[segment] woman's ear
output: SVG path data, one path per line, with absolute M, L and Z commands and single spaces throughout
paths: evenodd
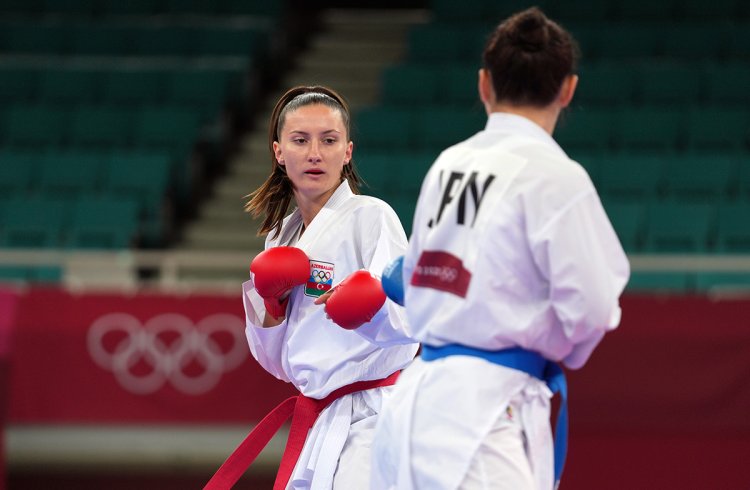
M 349 164 L 352 158 L 353 152 L 353 148 L 354 146 L 352 141 L 348 141 L 347 148 L 344 159 L 344 165 L 345 165 Z
M 273 144 L 273 149 L 275 158 L 277 162 L 280 166 L 284 166 L 285 164 L 282 154 L 281 148 L 278 142 L 274 141 Z
M 575 91 L 577 87 L 578 79 L 578 75 L 573 74 L 566 77 L 563 81 L 558 98 L 558 103 L 562 109 L 563 108 L 567 107 L 571 102 L 573 98 Z
M 482 67 L 478 72 L 478 90 L 479 96 L 488 114 L 491 112 L 491 108 L 495 103 L 495 97 L 491 76 L 488 70 Z

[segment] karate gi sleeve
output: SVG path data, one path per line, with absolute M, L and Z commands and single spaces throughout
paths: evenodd
M 552 217 L 533 237 L 532 250 L 536 263 L 549 282 L 549 295 L 553 309 L 572 348 L 571 352 L 563 361 L 566 366 L 573 369 L 581 368 L 606 332 L 616 328 L 620 320 L 619 297 L 629 277 L 629 262 L 596 194 L 593 189 L 582 191 Z
M 288 323 L 286 318 L 277 326 L 263 328 L 262 323 L 266 310 L 262 299 L 257 292 L 251 279 L 242 284 L 246 326 L 246 335 L 251 353 L 263 368 L 278 379 L 288 382 L 290 381 L 282 369 L 282 350 L 285 345 L 284 340 Z
M 369 210 L 368 214 L 373 213 L 367 220 L 359 220 L 366 226 L 360 229 L 361 240 L 364 245 L 362 258 L 366 269 L 377 277 L 381 276 L 384 269 L 390 262 L 405 253 L 407 244 L 406 236 L 396 213 L 389 207 L 385 205 Z M 369 341 L 380 346 L 384 346 L 414 343 L 409 334 L 404 308 L 388 299 L 371 321 L 354 330 L 360 335 Z

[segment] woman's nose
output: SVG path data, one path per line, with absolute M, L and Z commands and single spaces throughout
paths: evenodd
M 311 143 L 309 152 L 308 153 L 308 161 L 312 163 L 313 162 L 320 162 L 321 160 L 319 143 L 314 140 Z

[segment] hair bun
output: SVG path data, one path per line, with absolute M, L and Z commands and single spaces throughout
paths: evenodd
M 542 12 L 536 8 L 532 8 L 522 13 L 516 21 L 514 27 L 509 34 L 510 40 L 521 49 L 528 52 L 534 52 L 542 50 L 549 40 L 549 33 L 547 27 L 547 21 Z

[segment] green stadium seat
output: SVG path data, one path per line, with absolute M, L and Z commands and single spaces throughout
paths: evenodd
M 625 251 L 630 253 L 642 251 L 645 229 L 647 205 L 641 200 L 631 200 L 607 198 L 603 202 L 605 210 L 612 224 Z
M 587 106 L 591 105 L 614 106 L 631 103 L 635 96 L 635 77 L 633 67 L 627 63 L 602 62 L 581 66 L 579 70 L 579 80 L 574 99 L 574 105 L 580 105 Z
M 750 34 L 747 22 L 735 22 L 728 27 L 728 35 L 729 39 L 727 56 L 729 59 L 746 60 L 750 57 Z M 747 13 L 750 14 L 750 8 L 743 2 L 745 8 Z
M 609 149 L 612 143 L 615 115 L 611 108 L 604 109 L 600 108 L 584 109 L 580 108 L 576 110 L 572 110 L 562 116 L 554 134 L 555 140 L 567 151 L 588 151 Z
M 395 154 L 384 152 L 369 152 L 364 154 L 355 152 L 354 158 L 359 173 L 363 179 L 365 184 L 362 189 L 365 194 L 371 195 L 382 198 L 392 192 L 393 182 L 398 178 L 397 173 L 398 169 L 393 165 Z
M 73 16 L 91 16 L 95 14 L 97 10 L 97 2 L 94 0 L 66 0 L 62 1 L 58 0 L 43 0 L 42 4 L 45 13 L 59 14 Z
M 66 245 L 71 248 L 104 249 L 119 249 L 132 247 L 137 239 L 138 225 L 137 203 L 133 200 L 122 198 L 83 196 L 73 203 L 70 227 L 68 232 Z
M 203 29 L 197 34 L 196 56 L 237 56 L 251 59 L 258 55 L 264 54 L 266 49 L 264 45 L 262 34 L 256 30 L 245 28 L 211 28 L 207 29 Z
M 417 198 L 416 194 L 411 195 L 405 194 L 397 194 L 388 196 L 386 200 L 397 214 L 408 237 L 411 233 Z
M 43 3 L 39 0 L 4 0 L 0 2 L 0 13 L 14 14 L 19 15 L 35 15 L 41 13 L 43 10 Z
M 34 70 L 14 67 L 13 65 L 5 67 L 0 67 L 0 104 L 5 105 L 13 103 L 25 103 L 29 102 L 36 97 L 36 91 L 38 76 L 38 72 Z
M 657 2 L 621 1 L 613 2 L 614 13 L 614 17 L 619 20 L 640 21 L 661 21 L 670 20 L 675 17 L 678 0 L 662 0 Z
M 550 2 L 544 5 L 545 11 L 551 18 L 560 20 L 566 28 L 570 29 L 569 24 L 573 24 L 581 22 L 591 23 L 607 21 L 612 14 L 612 9 L 613 3 L 608 1 L 595 2 L 591 2 L 587 0 L 567 0 L 563 2 Z
M 66 69 L 51 69 L 41 72 L 39 79 L 39 89 L 38 96 L 41 103 L 48 104 L 64 104 L 75 105 L 95 102 L 98 98 L 98 92 L 101 85 L 100 72 L 86 70 Z
M 258 1 L 236 0 L 220 0 L 218 3 L 220 13 L 232 15 L 247 15 L 259 17 L 265 17 L 271 19 L 279 19 L 283 13 L 287 2 L 268 2 Z
M 59 247 L 62 242 L 64 227 L 69 210 L 69 204 L 66 200 L 50 197 L 17 197 L 9 200 L 4 207 L 3 225 L 0 229 L 0 247 L 11 248 L 44 248 Z
M 649 211 L 645 241 L 645 251 L 657 253 L 705 253 L 710 250 L 715 224 L 716 209 L 714 205 L 701 203 L 683 202 L 671 200 L 662 202 L 655 202 L 651 204 Z
M 148 105 L 159 103 L 166 97 L 166 84 L 170 75 L 166 72 L 158 70 L 114 70 L 107 73 L 103 82 L 102 97 L 105 104 L 109 104 L 133 106 Z
M 228 92 L 230 77 L 231 72 L 224 70 L 210 70 L 180 70 L 170 73 L 167 79 L 167 103 L 176 106 L 186 106 L 194 109 L 205 115 L 214 115 L 225 100 Z
M 374 107 L 358 110 L 353 119 L 353 140 L 356 148 L 360 148 L 366 151 L 390 151 L 394 152 L 406 150 L 414 139 L 414 115 L 408 110 L 399 108 L 379 107 Z
M 694 64 L 697 59 L 714 60 L 723 58 L 727 49 L 728 42 L 728 35 L 723 23 L 708 22 L 694 23 L 677 22 L 664 27 L 663 40 L 663 57 L 679 59 Z
M 147 148 L 156 148 L 170 150 L 190 148 L 194 145 L 199 127 L 198 114 L 188 109 L 170 107 L 154 108 L 148 107 L 141 110 L 136 116 L 134 135 L 134 143 L 136 147 Z
M 728 20 L 736 18 L 738 11 L 738 4 L 743 0 L 713 0 L 709 2 L 705 0 L 683 0 L 678 4 L 678 8 L 680 16 L 687 20 L 702 22 L 708 19 L 713 19 Z
M 707 95 L 710 102 L 720 104 L 746 104 L 750 103 L 750 91 L 746 88 L 750 86 L 750 64 L 738 60 L 724 64 L 714 64 L 709 66 L 707 72 Z
M 438 106 L 427 106 L 415 112 L 415 144 L 411 147 L 416 150 L 427 151 L 440 151 L 449 146 L 457 143 L 473 135 L 484 128 L 486 123 L 486 115 L 484 111 Z
M 439 155 L 438 151 L 428 152 L 414 152 L 404 153 L 396 156 L 393 163 L 397 166 L 394 173 L 397 177 L 393 189 L 395 191 L 403 194 L 417 196 L 427 172 Z
M 0 26 L 5 38 L 3 50 L 8 53 L 20 55 L 58 55 L 67 54 L 67 37 L 70 29 L 64 25 L 35 22 L 22 22 L 18 21 Z
M 101 23 L 88 23 L 77 25 L 70 36 L 70 52 L 76 55 L 93 56 L 124 56 L 128 54 L 130 50 L 130 39 L 131 29 L 122 25 L 106 22 Z
M 107 195 L 124 197 L 136 201 L 141 222 L 143 242 L 152 245 L 160 245 L 163 241 L 166 227 L 169 216 L 169 206 L 166 205 L 170 189 L 171 158 L 168 153 L 129 153 L 117 152 L 112 155 L 107 162 L 105 185 Z
M 648 202 L 657 196 L 664 177 L 665 163 L 665 156 L 661 154 L 647 153 L 627 153 L 623 154 L 610 154 L 601 161 L 599 193 L 606 197 L 634 199 L 644 199 Z
M 186 27 L 168 26 L 160 26 L 162 27 L 139 28 L 132 27 L 130 34 L 131 38 L 132 54 L 143 56 L 170 56 L 185 57 L 192 56 L 195 51 L 195 44 L 198 29 L 191 29 Z
M 56 152 L 44 155 L 41 167 L 38 188 L 43 194 L 50 196 L 60 196 L 77 197 L 81 194 L 92 193 L 96 191 L 99 186 L 105 155 L 97 153 L 69 151 L 64 153 Z
M 686 123 L 686 141 L 688 148 L 696 150 L 711 150 L 716 151 L 741 150 L 750 146 L 750 111 L 744 108 L 736 107 L 727 107 L 709 106 L 707 107 L 694 107 L 689 110 Z
M 438 81 L 439 90 L 438 97 L 440 103 L 447 105 L 456 105 L 465 107 L 471 105 L 482 106 L 477 89 L 479 64 L 471 64 L 459 63 L 448 65 L 439 70 L 435 77 Z
M 738 182 L 740 196 L 744 199 L 750 199 L 750 155 L 746 153 L 740 157 L 739 170 L 739 184 Z
M 59 145 L 63 139 L 69 115 L 66 110 L 42 105 L 18 105 L 10 108 L 6 114 L 5 142 L 11 146 L 42 147 L 51 147 Z
M 408 64 L 387 68 L 382 76 L 382 87 L 381 100 L 384 105 L 391 105 L 404 107 L 413 106 L 429 105 L 437 102 L 439 77 L 442 77 L 442 70 L 429 65 Z
M 104 15 L 149 15 L 156 14 L 161 12 L 162 0 L 131 0 L 127 1 L 115 0 L 100 0 L 101 8 Z
M 684 119 L 682 111 L 672 108 L 643 107 L 623 110 L 617 114 L 618 123 L 616 141 L 620 148 L 627 150 L 657 150 L 662 151 L 675 149 L 679 147 L 683 133 L 682 123 Z
M 217 13 L 218 9 L 217 2 L 207 2 L 204 0 L 167 0 L 165 10 L 171 14 L 181 14 L 204 15 L 213 15 Z
M 455 25 L 447 23 L 424 24 L 413 28 L 408 32 L 408 59 L 414 62 L 437 63 L 468 62 L 475 58 L 478 64 L 481 60 L 480 55 L 483 49 L 488 31 L 477 25 Z
M 701 96 L 703 85 L 701 68 L 688 62 L 667 62 L 663 60 L 638 64 L 638 98 L 646 106 L 661 104 L 691 104 L 698 100 Z
M 725 253 L 741 253 L 746 254 L 750 253 L 750 201 L 741 201 L 732 203 L 723 203 L 719 206 L 717 247 L 720 252 Z
M 689 292 L 694 289 L 695 282 L 695 278 L 694 274 L 685 272 L 659 272 L 635 271 L 631 273 L 630 279 L 626 287 L 627 290 L 633 292 L 640 292 L 681 293 Z
M 22 152 L 10 150 L 2 150 L 0 153 L 0 196 L 5 199 L 18 194 L 26 194 L 32 187 L 38 177 L 41 164 L 39 154 L 34 152 Z
M 126 146 L 130 140 L 133 121 L 133 111 L 129 109 L 104 106 L 80 107 L 73 112 L 69 136 L 69 140 L 73 145 L 99 148 L 118 147 Z
M 719 200 L 737 193 L 733 186 L 737 184 L 738 168 L 736 157 L 731 155 L 711 154 L 698 154 L 692 153 L 673 157 L 666 162 L 666 169 L 664 182 L 667 195 L 684 200 L 700 200 L 709 202 Z

